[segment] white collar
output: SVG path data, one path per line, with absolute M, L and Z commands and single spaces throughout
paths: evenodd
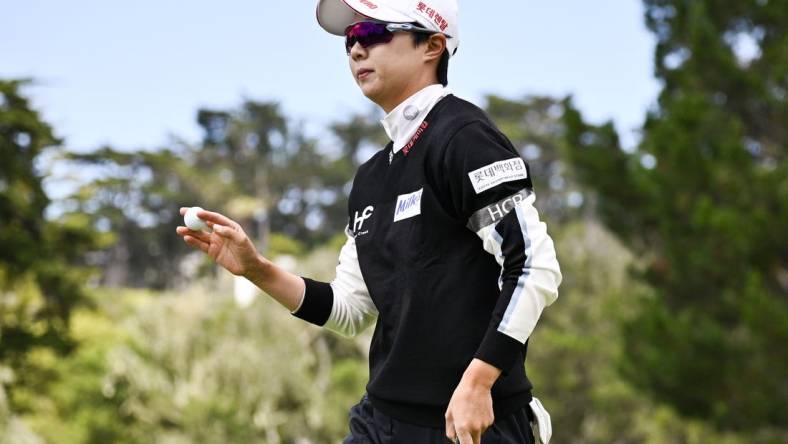
M 396 153 L 408 143 L 419 127 L 428 113 L 440 99 L 451 93 L 450 89 L 440 84 L 434 84 L 424 88 L 417 92 L 401 103 L 381 120 L 382 125 L 389 138 L 393 141 L 393 152 Z

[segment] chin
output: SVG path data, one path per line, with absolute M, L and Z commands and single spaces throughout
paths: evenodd
M 369 99 L 376 102 L 376 98 L 380 95 L 380 90 L 371 84 L 368 83 L 364 84 L 360 84 L 359 87 L 364 95 Z

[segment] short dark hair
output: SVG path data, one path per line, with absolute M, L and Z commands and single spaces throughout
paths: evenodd
M 439 82 L 444 86 L 448 86 L 448 67 L 450 55 L 448 50 L 444 50 L 437 67 L 437 77 Z M 420 45 L 426 42 L 432 34 L 420 33 L 415 32 L 412 33 L 414 45 L 418 47 Z M 414 25 L 421 26 L 420 24 L 414 22 Z

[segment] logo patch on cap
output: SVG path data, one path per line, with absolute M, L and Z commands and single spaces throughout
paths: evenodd
M 378 7 L 377 5 L 368 0 L 360 0 L 360 3 L 366 6 L 371 9 L 377 9 Z
M 416 8 L 416 12 L 429 19 L 433 21 L 441 30 L 441 31 L 445 31 L 449 24 L 434 8 L 430 7 L 427 3 L 423 2 L 419 2 Z

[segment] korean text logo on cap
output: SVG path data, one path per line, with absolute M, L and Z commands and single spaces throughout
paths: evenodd
M 317 18 L 320 25 L 328 32 L 337 35 L 344 35 L 344 31 L 349 25 L 366 17 L 384 22 L 399 23 L 416 22 L 428 29 L 450 36 L 447 40 L 447 49 L 450 55 L 454 55 L 459 44 L 458 13 L 457 0 L 318 0 L 317 9 Z
M 417 4 L 415 12 L 418 14 L 422 15 L 425 20 L 431 21 L 435 23 L 439 28 L 441 32 L 445 32 L 449 24 L 445 18 L 427 3 L 421 1 Z

